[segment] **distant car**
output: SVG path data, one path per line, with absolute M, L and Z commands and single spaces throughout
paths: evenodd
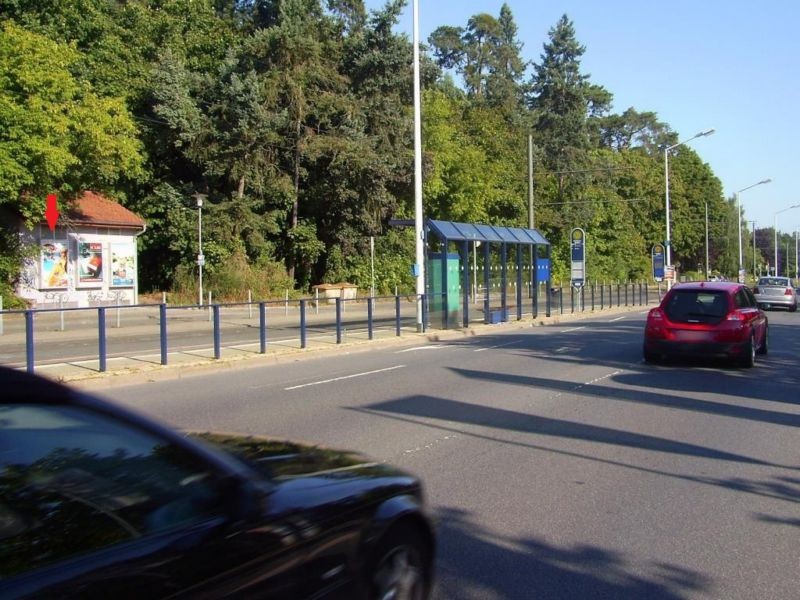
M 764 312 L 759 308 L 752 292 L 745 285 L 732 282 L 694 282 L 675 285 L 664 297 L 659 306 L 649 311 L 645 328 L 643 349 L 644 359 L 648 362 L 656 362 L 665 357 L 722 357 L 730 359 L 740 366 L 749 367 L 754 366 L 756 354 L 768 354 L 768 320 Z
M 764 309 L 779 308 L 785 308 L 792 312 L 797 311 L 798 301 L 794 283 L 791 278 L 787 277 L 760 277 L 753 290 L 756 299 L 760 307 Z
M 0 367 L 0 596 L 7 598 L 164 598 L 426 598 L 431 587 L 435 534 L 423 502 L 422 484 L 416 477 L 354 454 L 281 441 L 214 433 L 189 436 L 173 431 L 149 419 L 45 379 Z

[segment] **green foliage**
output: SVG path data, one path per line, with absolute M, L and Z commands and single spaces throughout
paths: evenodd
M 109 189 L 122 180 L 132 180 L 141 177 L 141 145 L 137 138 L 137 131 L 124 104 L 119 99 L 96 96 L 89 85 L 71 74 L 80 56 L 73 47 L 58 43 L 23 29 L 11 22 L 5 22 L 0 40 L 0 120 L 4 125 L 0 132 L 0 203 L 9 205 L 22 214 L 30 225 L 40 221 L 44 212 L 44 198 L 48 192 L 60 191 L 68 195 L 86 189 Z
M 197 283 L 198 215 L 194 194 L 204 192 L 203 231 L 204 275 L 213 293 L 237 300 L 247 288 L 265 298 L 295 287 L 306 293 L 315 283 L 348 281 L 367 291 L 373 285 L 369 238 L 375 238 L 374 279 L 379 294 L 413 290 L 414 235 L 410 229 L 390 229 L 388 220 L 414 216 L 411 42 L 395 30 L 406 1 L 390 0 L 369 14 L 360 0 L 265 0 L 260 2 L 53 0 L 30 2 L 0 0 L 0 203 L 33 222 L 41 219 L 46 192 L 59 191 L 63 197 L 87 188 L 110 193 L 147 219 L 148 229 L 140 239 L 140 289 L 175 290 L 192 302 Z M 477 13 L 462 24 L 444 24 L 429 37 L 430 53 L 423 53 L 423 210 L 425 217 L 516 226 L 528 226 L 527 140 L 534 136 L 534 223 L 553 244 L 554 277 L 569 278 L 568 233 L 573 226 L 586 229 L 589 279 L 637 279 L 649 276 L 651 247 L 665 238 L 664 146 L 676 143 L 677 135 L 653 113 L 632 106 L 619 115 L 611 112 L 612 94 L 581 71 L 582 45 L 566 14 L 548 32 L 538 64 L 524 58 L 513 13 L 505 3 L 497 15 Z M 690 148 L 678 147 L 670 155 L 673 261 L 691 269 L 704 260 L 705 209 L 708 205 L 712 268 L 732 276 L 738 265 L 737 210 L 723 198 L 719 180 Z M 9 243 L 0 249 L 0 282 L 13 283 L 22 255 Z M 771 259 L 771 237 L 757 252 Z

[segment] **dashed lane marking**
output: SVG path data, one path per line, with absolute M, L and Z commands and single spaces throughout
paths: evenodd
M 396 366 L 359 373 L 323 380 L 293 386 L 284 388 L 285 391 L 295 390 L 297 389 L 319 385 L 345 380 L 394 370 L 403 368 L 407 365 L 396 365 Z
M 494 345 L 494 346 L 479 348 L 472 351 L 476 352 L 480 352 L 492 349 L 513 345 L 518 343 L 518 339 L 514 341 L 502 344 Z

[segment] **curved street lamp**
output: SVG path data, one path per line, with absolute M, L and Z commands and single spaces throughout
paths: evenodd
M 760 185 L 770 183 L 772 179 L 765 179 L 741 189 L 735 192 L 735 197 L 738 216 L 738 240 L 739 260 L 737 277 L 741 278 L 740 275 L 743 268 L 742 241 L 742 216 L 739 200 L 739 193 Z
M 671 251 L 670 228 L 670 207 L 669 184 L 669 168 L 668 164 L 669 152 L 673 149 L 697 138 L 708 136 L 714 133 L 716 129 L 710 129 L 705 131 L 700 132 L 684 141 L 670 146 L 665 147 L 664 151 L 665 167 L 665 197 L 666 219 L 666 236 L 665 240 L 666 252 L 666 266 L 671 267 Z M 671 286 L 671 280 L 668 280 L 668 286 Z
M 779 277 L 778 260 L 778 246 L 777 223 L 777 215 L 779 214 L 795 208 L 800 208 L 800 204 L 796 204 L 780 210 L 774 213 L 774 234 L 775 252 L 774 256 L 775 262 L 775 275 Z M 787 271 L 788 269 L 788 260 L 787 262 Z

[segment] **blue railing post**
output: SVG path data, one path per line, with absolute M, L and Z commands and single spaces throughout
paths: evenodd
M 395 299 L 396 326 L 396 336 L 400 337 L 401 333 L 401 317 L 400 296 L 396 294 Z
M 264 302 L 259 302 L 259 329 L 260 349 L 260 353 L 262 354 L 266 353 L 266 348 L 267 344 L 266 337 L 266 306 Z
M 427 301 L 427 294 L 422 294 L 419 298 L 422 304 L 422 332 L 425 333 L 427 329 L 428 315 L 429 309 Z
M 571 299 L 570 297 L 571 309 L 571 313 L 575 313 L 575 295 L 574 286 L 570 285 L 570 293 Z
M 306 300 L 302 299 L 300 301 L 300 345 L 301 349 L 306 348 L 307 341 L 306 340 Z M 337 297 L 337 308 L 339 300 Z M 337 318 L 338 321 L 338 315 Z
M 105 307 L 98 307 L 98 330 L 99 352 L 99 372 L 106 372 L 107 368 L 106 326 L 106 311 Z
M 368 339 L 373 341 L 373 304 L 374 300 L 371 296 L 368 300 L 367 312 L 368 320 Z
M 30 310 L 26 310 L 25 313 L 26 337 L 26 364 L 28 373 L 34 373 L 34 313 Z
M 342 339 L 342 321 L 341 302 L 341 298 L 337 297 L 335 300 L 336 326 L 336 343 L 341 345 Z
M 168 365 L 167 352 L 168 345 L 167 340 L 167 305 L 163 303 L 159 305 L 160 344 L 161 360 L 161 365 Z
M 591 286 L 591 311 L 594 312 L 595 308 L 595 286 L 594 282 Z
M 620 307 L 621 305 L 621 298 L 620 285 L 618 281 L 617 286 L 617 307 Z
M 221 343 L 220 320 L 220 308 L 219 304 L 215 304 L 212 306 L 213 322 L 213 330 L 214 352 L 214 359 L 221 359 Z
M 644 282 L 645 305 L 649 307 L 649 286 L 648 282 Z
M 628 284 L 626 281 L 624 285 L 624 290 L 625 306 L 627 307 L 629 303 L 628 300 Z

